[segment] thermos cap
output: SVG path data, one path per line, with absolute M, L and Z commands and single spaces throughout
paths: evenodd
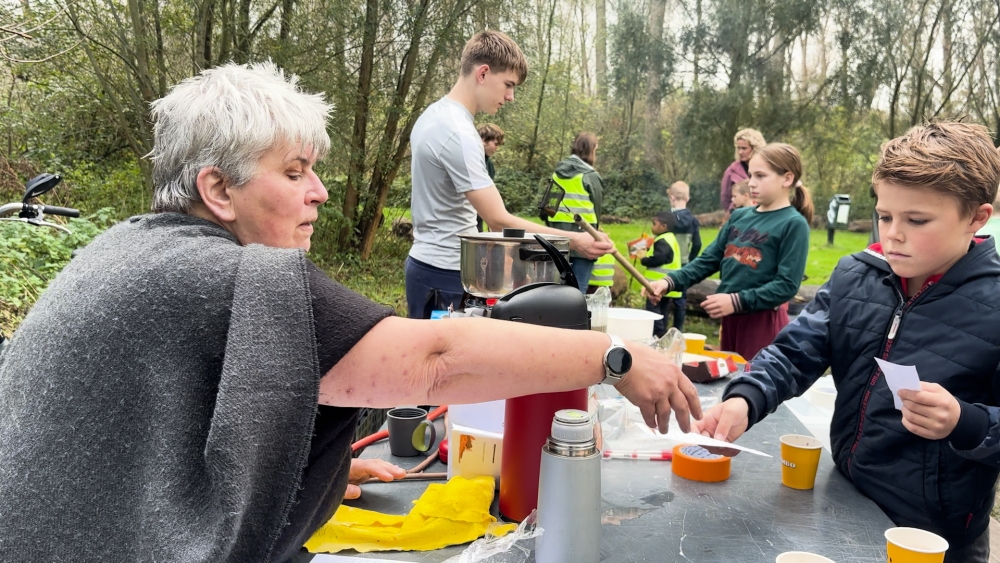
M 574 409 L 564 409 L 556 412 L 552 423 L 551 434 L 552 439 L 560 442 L 571 443 L 584 443 L 594 440 L 594 430 L 590 415 L 585 411 Z

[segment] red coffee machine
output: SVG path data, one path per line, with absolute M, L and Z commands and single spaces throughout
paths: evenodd
M 549 436 L 554 415 L 557 411 L 568 409 L 587 411 L 588 401 L 587 388 L 567 392 L 530 395 L 506 400 L 500 487 L 499 508 L 501 516 L 508 521 L 522 521 L 537 507 L 540 463 L 542 448 Z M 536 239 L 547 251 L 559 269 L 561 283 L 544 282 L 522 286 L 501 297 L 493 306 L 489 313 L 490 318 L 569 329 L 590 330 L 590 321 L 585 298 L 578 288 L 577 281 L 565 256 L 541 236 L 535 235 Z

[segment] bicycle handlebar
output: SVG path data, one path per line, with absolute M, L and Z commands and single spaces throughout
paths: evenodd
M 53 206 L 47 205 L 42 205 L 42 212 L 48 214 L 75 218 L 80 216 L 80 211 L 77 209 Z

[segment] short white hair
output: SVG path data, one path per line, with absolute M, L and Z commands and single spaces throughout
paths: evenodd
M 290 143 L 310 148 L 322 159 L 331 147 L 326 125 L 331 106 L 325 102 L 321 94 L 307 94 L 298 87 L 296 75 L 287 76 L 273 63 L 268 61 L 250 65 L 229 64 L 209 69 L 174 86 L 167 95 L 151 104 L 151 114 L 154 121 L 154 148 L 147 156 L 152 160 L 154 189 L 152 207 L 155 212 L 189 212 L 193 202 L 202 201 L 195 182 L 199 173 L 204 167 L 217 167 L 224 178 L 235 187 L 246 185 L 256 176 L 259 159 L 271 150 Z

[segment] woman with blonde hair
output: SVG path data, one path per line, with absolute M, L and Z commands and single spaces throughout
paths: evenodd
M 720 208 L 731 212 L 733 208 L 732 201 L 732 186 L 740 181 L 749 179 L 749 162 L 755 151 L 765 146 L 766 142 L 762 134 L 754 129 L 746 128 L 738 131 L 734 137 L 735 155 L 736 160 L 724 171 L 720 187 Z

